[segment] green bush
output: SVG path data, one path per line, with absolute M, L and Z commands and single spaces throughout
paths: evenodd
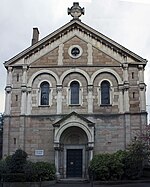
M 7 156 L 5 160 L 1 160 L 0 163 L 0 179 L 3 179 L 4 181 L 11 182 L 23 182 L 27 181 L 32 182 L 32 181 L 37 182 L 41 180 L 41 181 L 45 181 L 52 180 L 55 178 L 55 168 L 53 164 L 46 162 L 38 162 L 34 163 L 30 161 L 27 161 L 27 153 L 19 149 L 11 156 Z
M 95 155 L 93 159 L 90 164 L 90 170 L 94 173 L 96 181 L 97 180 L 116 180 L 121 179 L 124 172 L 123 169 L 123 163 L 122 163 L 120 158 L 119 160 L 117 154 L 112 154 L 106 153 L 104 154 Z
M 124 165 L 124 172 L 127 179 L 138 179 L 142 176 L 143 172 L 144 165 L 144 161 L 147 157 L 147 145 L 142 141 L 139 139 L 134 139 L 129 145 L 127 151 L 126 150 L 126 155 L 123 161 Z
M 93 159 L 90 164 L 90 168 L 91 172 L 95 174 L 95 179 L 100 180 L 112 180 L 125 179 L 123 178 L 130 179 L 138 179 L 142 176 L 143 172 L 144 164 L 144 159 L 146 159 L 148 155 L 148 151 L 147 146 L 142 140 L 138 139 L 134 139 L 129 145 L 127 149 L 125 151 L 121 151 L 121 150 L 111 154 L 107 153 L 103 154 L 95 155 Z
M 55 178 L 55 166 L 53 164 L 46 162 L 35 162 L 37 163 L 28 162 L 25 166 L 24 171 L 25 169 L 26 179 L 28 181 L 45 181 L 54 180 Z

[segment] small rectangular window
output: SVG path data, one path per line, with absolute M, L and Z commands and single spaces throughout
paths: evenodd
M 17 82 L 19 82 L 19 74 L 17 74 Z
M 135 98 L 135 92 L 133 92 L 133 98 Z
M 18 101 L 18 95 L 14 96 L 16 97 L 16 101 Z
M 132 79 L 134 79 L 134 72 L 132 72 Z
M 14 138 L 14 145 L 16 145 L 16 138 Z

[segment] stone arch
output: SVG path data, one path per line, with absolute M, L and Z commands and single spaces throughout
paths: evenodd
M 60 140 L 61 144 L 68 145 L 68 144 L 70 145 L 74 145 L 72 146 L 76 145 L 83 144 L 81 145 L 85 144 L 87 145 L 88 140 L 87 135 L 83 129 L 78 127 L 72 126 L 73 127 L 68 127 L 67 129 L 63 131 L 60 137 Z
M 107 73 L 112 73 L 110 74 L 114 75 L 118 82 L 118 84 L 123 84 L 123 82 L 121 78 L 117 72 L 111 69 L 107 68 L 102 68 L 104 69 L 97 70 L 96 73 L 95 71 L 91 77 L 91 84 L 93 84 L 94 80 L 98 74 L 106 72 Z
M 59 83 L 61 86 L 64 79 L 68 74 L 73 73 L 79 73 L 85 77 L 89 86 L 90 82 L 90 78 L 88 74 L 83 70 L 76 68 L 72 69 L 66 71 L 61 75 L 60 79 L 60 83 Z
M 73 127 L 78 127 L 83 130 L 86 134 L 87 136 L 88 142 L 94 142 L 94 138 L 92 133 L 89 128 L 85 125 L 79 122 L 73 121 L 71 122 L 69 122 L 60 127 L 55 134 L 54 141 L 56 143 L 60 143 L 60 138 L 63 133 L 66 129 L 75 126 Z
M 29 80 L 27 85 L 28 87 L 32 87 L 32 84 L 34 80 L 38 75 L 43 74 L 48 74 L 52 75 L 55 79 L 57 84 L 59 83 L 59 76 L 58 78 L 57 74 L 50 70 L 41 70 L 33 74 Z

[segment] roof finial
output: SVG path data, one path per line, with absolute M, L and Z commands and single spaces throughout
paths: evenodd
M 73 18 L 74 21 L 76 19 L 79 20 L 79 17 L 83 14 L 84 16 L 84 8 L 82 8 L 80 7 L 78 2 L 74 2 L 72 7 L 70 8 L 68 8 L 68 16 L 70 13 Z

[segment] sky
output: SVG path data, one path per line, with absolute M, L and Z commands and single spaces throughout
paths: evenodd
M 82 22 L 92 27 L 101 33 L 112 39 L 127 48 L 140 56 L 149 61 L 145 69 L 145 82 L 147 85 L 147 110 L 150 116 L 150 99 L 148 95 L 150 96 L 150 31 L 150 0 L 0 0 L 0 40 L 1 44 L 0 51 L 0 112 L 4 113 L 5 97 L 6 75 L 6 70 L 4 67 L 3 63 L 9 59 L 25 49 L 31 45 L 32 33 L 33 27 L 38 27 L 40 32 L 40 40 L 44 37 L 67 23 L 72 19 L 67 13 L 67 8 L 72 6 L 74 2 L 79 2 L 80 6 L 85 8 L 85 14 L 80 18 Z

